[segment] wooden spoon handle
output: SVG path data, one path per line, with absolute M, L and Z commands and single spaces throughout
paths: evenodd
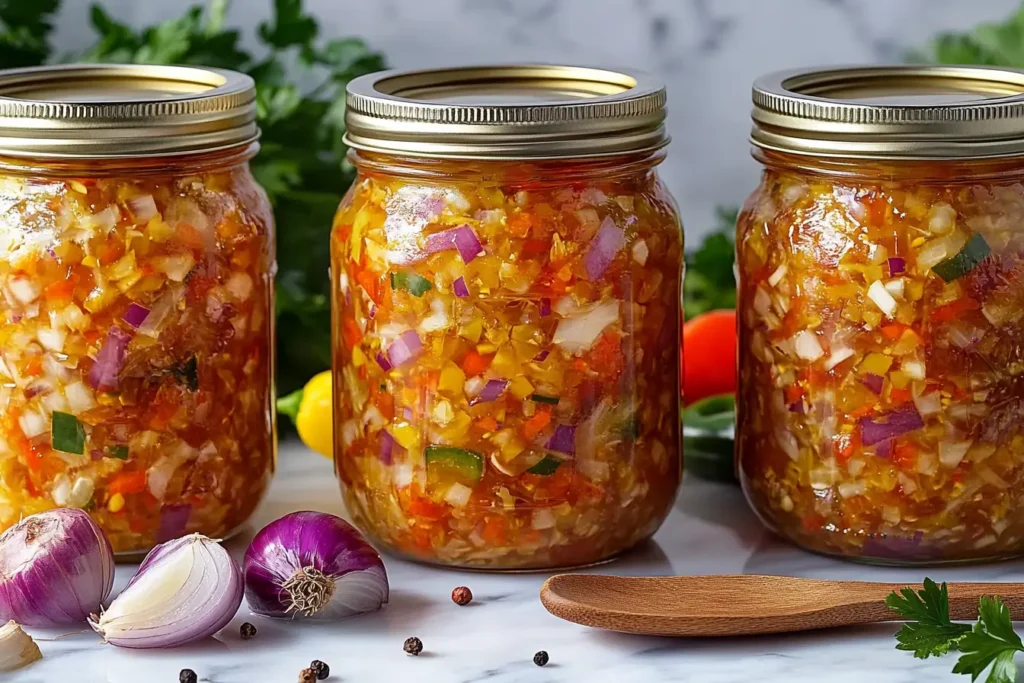
M 982 583 L 958 582 L 948 584 L 949 608 L 950 617 L 954 620 L 977 620 L 980 598 L 985 596 L 998 597 L 1007 607 L 1013 620 L 1024 620 L 1024 583 Z M 857 597 L 856 601 L 865 612 L 864 619 L 870 614 L 878 621 L 894 620 L 899 618 L 884 605 L 885 598 L 893 592 L 897 592 L 906 587 L 918 592 L 921 588 L 920 584 L 879 583 L 869 582 L 837 582 L 845 591 Z

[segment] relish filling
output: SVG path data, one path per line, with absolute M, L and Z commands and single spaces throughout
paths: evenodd
M 770 168 L 744 208 L 738 224 L 737 255 L 740 278 L 740 382 L 738 444 L 743 484 L 755 508 L 778 533 L 819 552 L 883 562 L 964 561 L 1020 554 L 1024 533 L 1018 490 L 1024 476 L 1024 344 L 1020 341 L 1024 319 L 1024 189 L 1018 177 L 939 168 L 941 175 L 916 177 L 892 169 L 877 176 L 892 178 L 886 182 Z
M 348 509 L 361 528 L 404 555 L 431 562 L 496 568 L 567 566 L 601 561 L 652 535 L 668 512 L 680 480 L 678 356 L 682 243 L 675 211 L 649 166 L 636 172 L 588 174 L 578 169 L 489 164 L 439 180 L 415 180 L 372 169 L 362 174 L 336 216 L 332 242 L 334 295 L 336 459 Z
M 26 516 L 57 506 L 82 508 L 93 514 L 117 552 L 141 552 L 166 539 L 194 531 L 216 537 L 230 533 L 245 521 L 261 497 L 273 468 L 273 417 L 271 412 L 272 244 L 270 211 L 244 164 L 194 174 L 162 172 L 76 177 L 0 175 L 0 294 L 4 302 L 0 328 L 0 531 Z

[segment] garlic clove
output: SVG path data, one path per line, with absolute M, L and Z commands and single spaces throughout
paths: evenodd
M 7 672 L 17 670 L 42 658 L 42 654 L 37 644 L 15 621 L 12 620 L 0 628 L 0 672 Z

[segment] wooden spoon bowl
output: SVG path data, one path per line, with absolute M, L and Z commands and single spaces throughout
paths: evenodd
M 541 588 L 541 601 L 549 612 L 563 619 L 582 625 L 622 632 L 651 635 L 699 637 L 747 635 L 805 631 L 841 626 L 899 620 L 898 616 L 885 606 L 885 599 L 891 593 L 910 584 L 820 580 L 780 576 L 728 575 L 662 577 L 627 577 L 579 574 L 564 574 L 550 577 Z M 950 583 L 948 587 L 951 619 L 972 621 L 977 618 L 979 598 L 986 595 L 1001 597 L 1015 620 L 1024 619 L 1024 583 Z

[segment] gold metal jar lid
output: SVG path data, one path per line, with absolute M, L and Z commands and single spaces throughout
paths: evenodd
M 655 150 L 669 142 L 665 127 L 665 88 L 649 76 L 638 72 L 551 65 L 510 65 L 412 71 L 385 71 L 360 77 L 347 84 L 346 143 L 359 150 L 422 157 L 473 159 L 549 159 L 603 156 Z
M 247 75 L 226 70 L 180 66 L 100 64 L 48 66 L 0 71 L 0 156 L 42 159 L 96 159 L 165 156 L 210 151 L 249 144 L 257 140 L 254 81 Z
M 896 160 L 965 159 L 998 157 L 1024 154 L 1024 70 L 968 66 L 908 65 L 904 66 L 846 67 L 778 72 L 758 79 L 753 86 L 752 144 L 765 149 L 815 156 Z

